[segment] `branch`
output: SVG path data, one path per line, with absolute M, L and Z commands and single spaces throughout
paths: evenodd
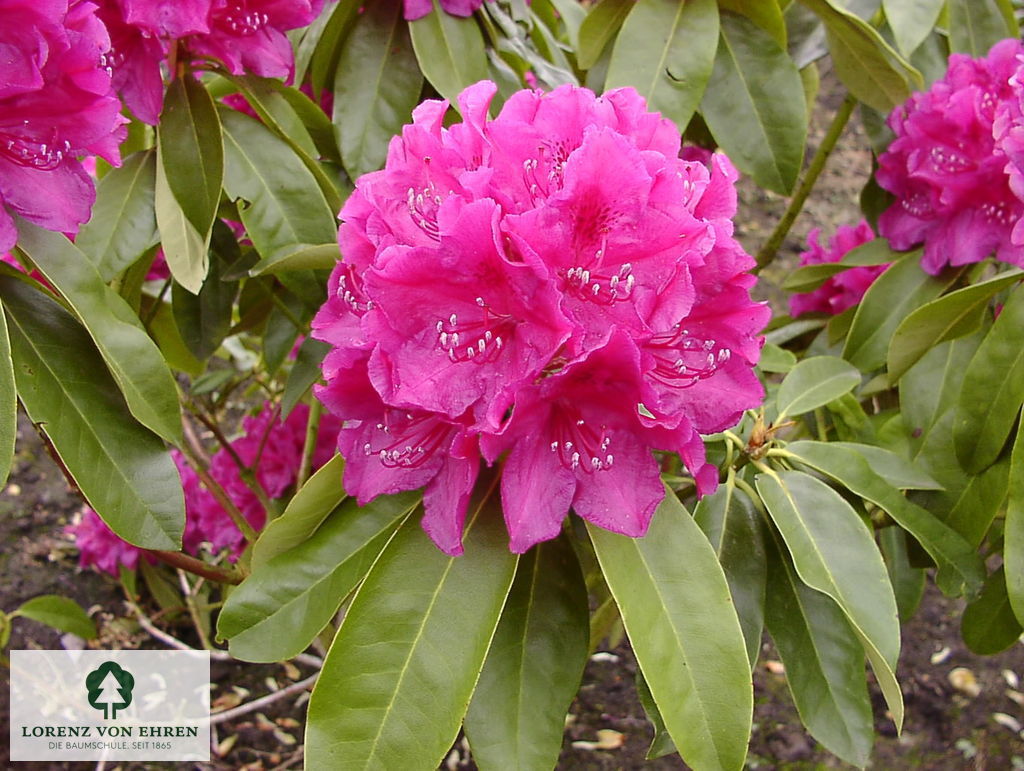
M 287 697 L 292 694 L 305 690 L 315 684 L 320 673 L 318 672 L 303 680 L 292 684 L 282 689 L 234 708 L 212 715 L 209 722 L 214 725 L 226 722 L 264 707 L 267 705 Z

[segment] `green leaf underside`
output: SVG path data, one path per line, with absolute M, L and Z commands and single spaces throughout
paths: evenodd
M 786 416 L 799 415 L 825 405 L 848 392 L 860 383 L 861 374 L 854 366 L 836 357 L 820 356 L 802 360 L 789 372 L 779 387 L 776 397 L 778 408 L 778 421 L 783 420 Z
M 72 599 L 56 595 L 42 595 L 28 600 L 10 615 L 28 618 L 46 624 L 61 631 L 72 633 L 84 639 L 94 639 L 97 635 L 95 624 L 82 607 Z
M 10 341 L 5 317 L 2 311 L 2 297 L 0 297 L 0 487 L 6 484 L 11 468 L 17 433 L 17 397 Z

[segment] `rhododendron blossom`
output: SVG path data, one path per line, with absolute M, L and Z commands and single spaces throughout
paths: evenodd
M 1024 249 L 1011 241 L 1011 231 L 1024 213 L 1024 204 L 1011 192 L 1005 150 L 994 141 L 993 126 L 1001 104 L 1019 98 L 1010 82 L 1022 49 L 1020 41 L 1006 40 L 994 45 L 987 57 L 974 59 L 962 54 L 952 54 L 946 76 L 934 83 L 929 91 L 915 94 L 891 114 L 888 122 L 897 137 L 879 158 L 878 183 L 898 199 L 879 219 L 879 231 L 897 250 L 924 244 L 923 268 L 934 275 L 947 265 L 962 265 L 977 262 L 993 254 L 999 260 L 1024 266 Z
M 503 463 L 501 494 L 513 552 L 554 537 L 570 507 L 596 525 L 633 536 L 643 535 L 664 492 L 655 450 L 679 453 L 703 494 L 715 489 L 718 471 L 706 462 L 700 434 L 733 426 L 744 410 L 760 404 L 763 392 L 753 372 L 769 310 L 749 298 L 753 261 L 732 237 L 736 172 L 724 155 L 709 156 L 707 163 L 680 159 L 680 133 L 630 88 L 596 96 L 587 89 L 565 86 L 548 93 L 521 90 L 508 99 L 497 118 L 487 119 L 496 86 L 486 81 L 467 88 L 458 99 L 464 122 L 443 127 L 447 102 L 429 101 L 415 109 L 413 123 L 391 142 L 385 169 L 361 177 L 341 213 L 341 260 L 332 273 L 327 301 L 312 323 L 314 336 L 331 344 L 318 397 L 344 424 L 337 444 L 347 460 L 344 485 L 362 504 L 383 493 L 424 487 L 424 529 L 445 553 L 459 554 L 467 504 L 482 461 Z
M 94 153 L 117 165 L 120 161 L 118 146 L 125 136 L 120 102 L 112 92 L 107 59 L 111 41 L 93 3 L 74 0 L 0 0 L 0 51 L 4 67 L 0 68 L 0 253 L 11 248 L 17 238 L 12 213 L 49 230 L 73 233 L 88 219 L 95 196 L 94 183 L 78 159 Z
M 1009 178 L 1009 186 L 1020 201 L 1024 201 L 1024 53 L 1017 55 L 1017 68 L 1009 83 L 1014 91 L 1014 96 L 1001 103 L 997 112 L 993 130 L 997 150 L 1003 153 L 1007 160 L 1005 171 Z M 1020 217 L 1014 224 L 1010 239 L 1015 246 L 1024 246 L 1024 217 Z
M 805 313 L 818 312 L 836 315 L 859 303 L 872 283 L 889 265 L 853 267 L 827 279 L 821 286 L 810 292 L 793 294 L 790 299 L 790 315 L 796 317 Z M 855 248 L 874 239 L 875 234 L 865 219 L 856 226 L 840 225 L 826 248 L 820 242 L 820 228 L 813 228 L 808 235 L 808 250 L 800 254 L 800 266 L 840 262 L 846 254 Z

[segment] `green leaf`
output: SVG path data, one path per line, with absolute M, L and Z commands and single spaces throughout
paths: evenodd
M 669 734 L 653 697 L 641 671 L 637 670 L 635 677 L 635 682 L 638 698 L 653 729 L 654 737 L 646 755 L 646 759 L 652 760 L 678 751 Z
M 1001 312 L 968 365 L 960 393 L 954 431 L 956 454 L 963 468 L 971 473 L 978 473 L 994 462 L 1005 444 L 1024 398 L 1024 348 L 1021 344 L 1021 331 L 1024 327 L 1024 286 L 1018 286 L 1009 296 Z
M 871 470 L 894 488 L 903 489 L 928 490 L 943 489 L 940 484 L 916 465 L 894 452 L 878 446 L 853 442 L 829 442 L 830 446 L 843 448 L 857 453 L 867 464 Z M 791 445 L 786 448 L 792 451 Z
M 779 373 L 787 373 L 796 365 L 797 361 L 795 354 L 788 350 L 767 342 L 762 349 L 760 358 L 757 366 L 762 372 Z
M 209 93 L 200 81 L 191 77 L 181 77 L 174 79 L 168 87 L 157 131 L 159 156 L 168 187 L 184 213 L 187 220 L 204 241 L 208 238 L 219 205 L 221 188 L 224 178 L 224 149 L 216 106 Z
M 11 275 L 0 275 L 0 290 L 7 318 L 19 396 L 31 420 L 42 428 L 88 502 L 120 537 L 144 549 L 178 549 L 184 525 L 184 503 L 178 473 L 162 441 L 132 418 L 116 384 L 85 330 L 58 303 Z
M 342 51 L 334 85 L 334 119 L 341 132 L 341 152 L 345 168 L 353 179 L 383 166 L 391 137 L 400 133 L 403 125 L 410 122 L 412 109 L 416 106 L 422 86 L 422 78 L 402 14 L 402 3 L 398 0 L 377 0 L 361 14 Z
M 989 578 L 980 597 L 965 608 L 961 622 L 961 630 L 964 641 L 972 652 L 981 655 L 993 655 L 1007 649 L 1016 642 L 1024 630 L 1013 612 L 1007 593 L 1005 566 L 1000 566 Z
M 263 258 L 249 270 L 251 275 L 258 276 L 265 273 L 274 274 L 287 271 L 332 269 L 339 259 L 339 247 L 335 240 L 334 242 L 304 247 L 279 257 Z
M 1012 607 L 1019 622 L 1024 623 L 1024 554 L 1024 418 L 1018 426 L 1018 431 L 1012 454 L 1007 504 L 1004 529 L 1004 564 L 1007 568 L 1006 581 L 1008 596 Z
M 760 650 L 764 619 L 766 568 L 765 546 L 758 512 L 750 498 L 735 486 L 731 478 L 712 495 L 703 497 L 695 509 L 694 518 L 712 546 L 726 577 L 746 643 L 746 649 L 751 668 L 756 664 Z
M 182 339 L 174 319 L 170 303 L 160 301 L 154 309 L 155 298 L 144 296 L 141 309 L 146 318 L 150 333 L 160 350 L 168 366 L 177 371 L 186 373 L 193 377 L 201 376 L 205 367 L 188 349 Z M 193 395 L 197 395 L 194 382 L 191 391 Z
M 810 733 L 829 750 L 848 762 L 861 767 L 867 765 L 874 736 L 872 714 L 864 667 L 864 652 L 854 631 L 841 610 L 833 600 L 803 583 L 779 545 L 772 543 L 768 566 L 768 584 L 766 609 L 766 624 L 786 671 L 786 680 L 802 721 Z
M 722 10 L 745 16 L 771 35 L 781 48 L 785 49 L 787 45 L 787 31 L 781 8 L 778 2 L 763 2 L 763 0 L 718 0 L 718 4 Z
M 1018 37 L 1019 30 L 1010 28 L 997 0 L 948 0 L 950 48 L 954 52 L 963 52 L 973 57 L 984 57 L 995 43 L 1005 38 Z
M 232 199 L 238 201 L 241 219 L 263 261 L 275 261 L 312 246 L 336 242 L 337 228 L 335 217 L 314 177 L 287 144 L 258 122 L 236 111 L 224 108 L 222 112 L 226 157 L 225 190 Z
M 300 347 L 286 382 L 281 404 L 282 414 L 285 418 L 321 376 L 321 363 L 326 355 L 331 349 L 329 345 L 311 337 L 307 337 Z
M 876 266 L 890 263 L 899 258 L 898 254 L 893 252 L 886 239 L 874 239 L 847 252 L 840 262 L 815 264 L 799 267 L 787 275 L 782 284 L 784 290 L 796 292 L 807 292 L 817 288 L 830 278 L 853 267 L 864 266 Z
M 343 44 L 363 5 L 363 0 L 339 0 L 318 42 L 310 63 L 310 78 L 314 92 L 318 94 L 330 86 L 334 81 L 336 71 Z
M 786 451 L 793 454 L 796 460 L 835 479 L 852 492 L 882 508 L 902 527 L 914 536 L 940 567 L 937 583 L 948 595 L 977 594 L 985 575 L 984 566 L 979 553 L 962 536 L 925 509 L 911 502 L 872 469 L 856 449 L 840 443 L 801 441 L 787 445 Z
M 752 696 L 749 663 L 742 631 L 730 596 L 728 583 L 710 544 L 672 491 L 666 488 L 666 497 L 655 513 L 646 537 L 637 540 L 586 524 L 603 572 L 619 608 L 640 667 L 669 732 L 685 762 L 697 768 L 742 769 L 751 724 Z
M 122 392 L 133 415 L 144 425 L 169 442 L 181 442 L 181 421 L 175 382 L 159 350 L 146 333 L 134 312 L 120 296 L 103 282 L 92 263 L 64 236 L 21 221 L 19 225 L 19 247 L 66 299 L 93 339 Z
M 565 536 L 538 544 L 520 558 L 516 575 L 465 719 L 465 727 L 476 763 L 482 768 L 505 769 L 554 768 L 561 750 L 565 715 L 579 687 L 589 650 L 589 619 L 587 590 L 576 554 Z
M 13 617 L 24 617 L 43 623 L 61 631 L 70 633 L 87 640 L 95 639 L 97 635 L 95 624 L 80 605 L 70 598 L 57 595 L 41 595 L 28 600 L 9 615 Z
M 474 18 L 462 18 L 448 14 L 439 5 L 438 0 L 434 0 L 434 8 L 429 14 L 408 24 L 416 57 L 423 74 L 433 87 L 457 109 L 457 96 L 464 88 L 488 77 L 487 59 L 484 47 L 484 39 Z
M 6 322 L 2 310 L 2 302 L 0 302 L 0 488 L 6 484 L 11 468 L 17 433 L 17 399 L 10 341 Z
M 746 18 L 725 14 L 721 18 L 721 35 L 712 75 L 701 105 L 702 115 L 715 138 L 741 170 L 751 175 L 758 184 L 781 194 L 789 194 L 795 186 L 802 163 L 806 138 L 807 110 L 801 77 L 795 64 L 771 36 Z
M 271 662 L 291 658 L 306 649 L 321 630 L 331 621 L 342 601 L 362 580 L 401 522 L 419 505 L 420 496 L 414 492 L 379 497 L 365 507 L 359 507 L 353 498 L 335 508 L 311 536 L 297 545 L 267 559 L 265 553 L 248 578 L 230 594 L 218 618 L 217 635 L 228 640 L 232 656 L 248 661 Z
M 251 566 L 255 570 L 274 557 L 296 547 L 312 536 L 324 521 L 347 497 L 342 485 L 342 477 L 345 466 L 344 458 L 340 454 L 336 454 L 310 477 L 302 487 L 295 493 L 282 514 L 270 522 L 261 533 L 252 550 Z
M 945 0 L 883 0 L 883 7 L 887 21 L 892 31 L 898 48 L 906 56 L 910 56 L 929 35 L 936 24 L 945 4 Z
M 197 296 L 175 284 L 172 288 L 172 308 L 176 324 L 187 348 L 198 360 L 206 360 L 218 349 L 231 328 L 232 313 L 240 282 L 223 280 L 223 274 L 227 266 L 225 259 L 219 255 L 238 248 L 231 230 L 219 220 L 214 226 L 212 238 L 213 257 L 208 275 Z
M 440 552 L 413 517 L 408 519 L 387 546 L 357 592 L 327 656 L 309 706 L 305 743 L 307 767 L 338 769 L 436 769 L 457 736 L 515 574 L 517 557 L 508 551 L 508 541 L 500 511 L 496 478 L 472 501 L 464 536 L 465 554 L 453 557 Z
M 112 169 L 97 184 L 96 199 L 90 220 L 80 228 L 75 240 L 76 246 L 95 264 L 102 279 L 106 282 L 130 266 L 148 249 L 159 241 L 155 212 L 156 152 L 151 150 L 134 154 L 125 159 L 121 167 Z
M 913 311 L 939 295 L 952 284 L 959 274 L 959 270 L 949 270 L 937 277 L 924 273 L 918 262 L 920 251 L 915 251 L 895 262 L 871 284 L 857 308 L 842 354 L 845 359 L 866 372 L 879 368 L 885 363 L 890 340 L 899 324 Z
M 632 85 L 647 101 L 648 108 L 659 112 L 676 123 L 680 131 L 684 130 L 698 105 L 712 72 L 719 29 L 718 9 L 714 0 L 636 0 L 616 39 L 606 80 L 606 89 Z
M 893 587 L 901 623 L 906 623 L 912 618 L 923 597 L 926 581 L 926 573 L 925 569 L 912 566 L 907 552 L 908 538 L 905 531 L 897 527 L 886 527 L 879 534 L 879 540 L 889 577 Z
M 161 243 L 169 269 L 175 280 L 191 292 L 198 294 L 208 270 L 208 240 L 192 226 L 171 190 L 167 181 L 163 162 L 158 157 L 155 179 L 155 215 L 160 233 Z
M 896 329 L 889 343 L 887 358 L 887 366 L 890 382 L 894 383 L 929 350 L 939 343 L 969 334 L 980 326 L 990 298 L 1000 291 L 1020 280 L 1024 272 L 1014 269 L 988 280 L 977 283 L 947 294 L 918 308 L 907 316 Z
M 592 7 L 581 24 L 579 34 L 579 45 L 577 53 L 577 63 L 582 70 L 589 70 L 597 63 L 609 42 L 615 37 L 635 4 L 633 0 L 603 0 Z
M 830 356 L 818 356 L 802 360 L 786 375 L 777 392 L 778 417 L 776 422 L 781 422 L 786 416 L 799 415 L 825 405 L 859 385 L 861 378 L 860 372 L 853 366 L 839 358 Z
M 801 581 L 834 599 L 846 615 L 864 648 L 889 707 L 898 731 L 902 725 L 903 713 L 902 695 L 894 674 L 899 653 L 900 642 L 896 603 L 884 564 L 869 531 L 852 507 L 835 490 L 801 471 L 758 474 L 756 485 L 768 510 L 784 539 Z

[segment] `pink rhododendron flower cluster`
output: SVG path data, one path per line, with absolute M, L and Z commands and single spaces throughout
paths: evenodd
M 996 44 L 985 58 L 974 59 L 962 54 L 952 54 L 946 76 L 935 82 L 929 91 L 915 94 L 891 114 L 888 122 L 897 137 L 879 158 L 878 183 L 897 197 L 897 201 L 879 217 L 879 231 L 897 250 L 924 244 L 923 268 L 934 275 L 947 265 L 975 263 L 994 253 L 998 260 L 1024 266 L 1024 249 L 1011 241 L 1011 232 L 1024 213 L 1024 205 L 1011 191 L 1005 151 L 993 138 L 993 124 L 1002 104 L 1019 99 L 1010 79 L 1017 67 L 1017 56 L 1023 51 L 1020 41 L 1006 40 Z
M 820 287 L 810 292 L 793 294 L 790 299 L 790 315 L 796 317 L 805 313 L 820 312 L 836 315 L 859 303 L 870 285 L 887 267 L 887 265 L 856 267 L 848 269 L 828 279 Z M 867 221 L 863 220 L 856 226 L 840 225 L 826 248 L 819 241 L 821 228 L 813 228 L 808 235 L 808 250 L 800 254 L 800 266 L 840 262 L 849 251 L 874 239 L 875 235 Z
M 79 0 L 0 0 L 0 207 L 0 253 L 9 250 L 17 239 L 12 213 L 49 230 L 73 233 L 88 219 L 95 196 L 94 183 L 78 158 L 94 153 L 117 165 L 120 161 L 118 146 L 125 136 L 120 101 L 113 95 L 107 57 L 111 45 L 106 29 L 96 15 L 96 4 Z
M 457 16 L 466 17 L 471 16 L 482 4 L 483 0 L 440 0 L 441 9 L 446 13 Z M 433 9 L 433 0 L 404 0 L 404 18 L 410 21 L 418 19 L 430 13 Z
M 304 404 L 297 405 L 283 422 L 279 419 L 277 410 L 265 403 L 259 413 L 243 420 L 243 434 L 231 443 L 240 460 L 249 467 L 258 457 L 255 477 L 270 499 L 280 498 L 294 486 L 301 461 L 309 408 Z M 179 471 L 185 499 L 186 522 L 182 550 L 195 555 L 207 542 L 215 553 L 227 549 L 229 559 L 236 559 L 246 545 L 243 535 L 213 494 L 204 487 L 197 474 L 177 450 L 171 450 L 172 457 Z M 142 551 L 124 541 L 111 530 L 92 509 L 86 508 L 80 522 L 68 528 L 80 552 L 80 564 L 117 575 L 119 565 L 134 569 Z M 234 504 L 258 532 L 265 524 L 266 514 L 255 493 L 243 482 L 237 465 L 227 450 L 221 447 L 211 458 L 209 473 L 224 489 Z M 311 468 L 315 470 L 327 462 L 333 454 L 340 421 L 325 414 L 321 419 L 317 445 L 313 454 Z
M 1024 53 L 1017 55 L 1017 69 L 1009 82 L 1014 91 L 1014 97 L 1006 100 L 999 105 L 994 125 L 994 134 L 997 150 L 1005 155 L 1007 162 L 1005 169 L 1009 179 L 1009 186 L 1018 199 L 1024 202 Z M 1011 233 L 1011 241 L 1016 247 L 1024 246 L 1024 217 L 1017 220 Z
M 425 487 L 424 529 L 445 553 L 460 554 L 464 517 L 481 462 L 504 459 L 501 494 L 513 552 L 556 536 L 569 507 L 598 526 L 633 536 L 642 535 L 664 493 L 654 449 L 679 453 L 704 493 L 718 483 L 698 432 L 722 431 L 763 398 L 754 370 L 769 310 L 749 298 L 753 261 L 732 237 L 737 172 L 722 154 L 711 157 L 710 166 L 680 159 L 680 133 L 630 88 L 596 96 L 587 89 L 564 86 L 549 93 L 522 90 L 511 97 L 495 120 L 486 117 L 496 86 L 486 81 L 467 88 L 458 99 L 464 121 L 444 128 L 447 102 L 427 101 L 390 146 L 385 169 L 362 176 L 341 213 L 341 261 L 332 272 L 327 301 L 313 322 L 313 334 L 334 346 L 322 365 L 326 383 L 316 394 L 345 423 L 337 442 L 346 459 L 345 488 L 363 503 L 382 493 Z

